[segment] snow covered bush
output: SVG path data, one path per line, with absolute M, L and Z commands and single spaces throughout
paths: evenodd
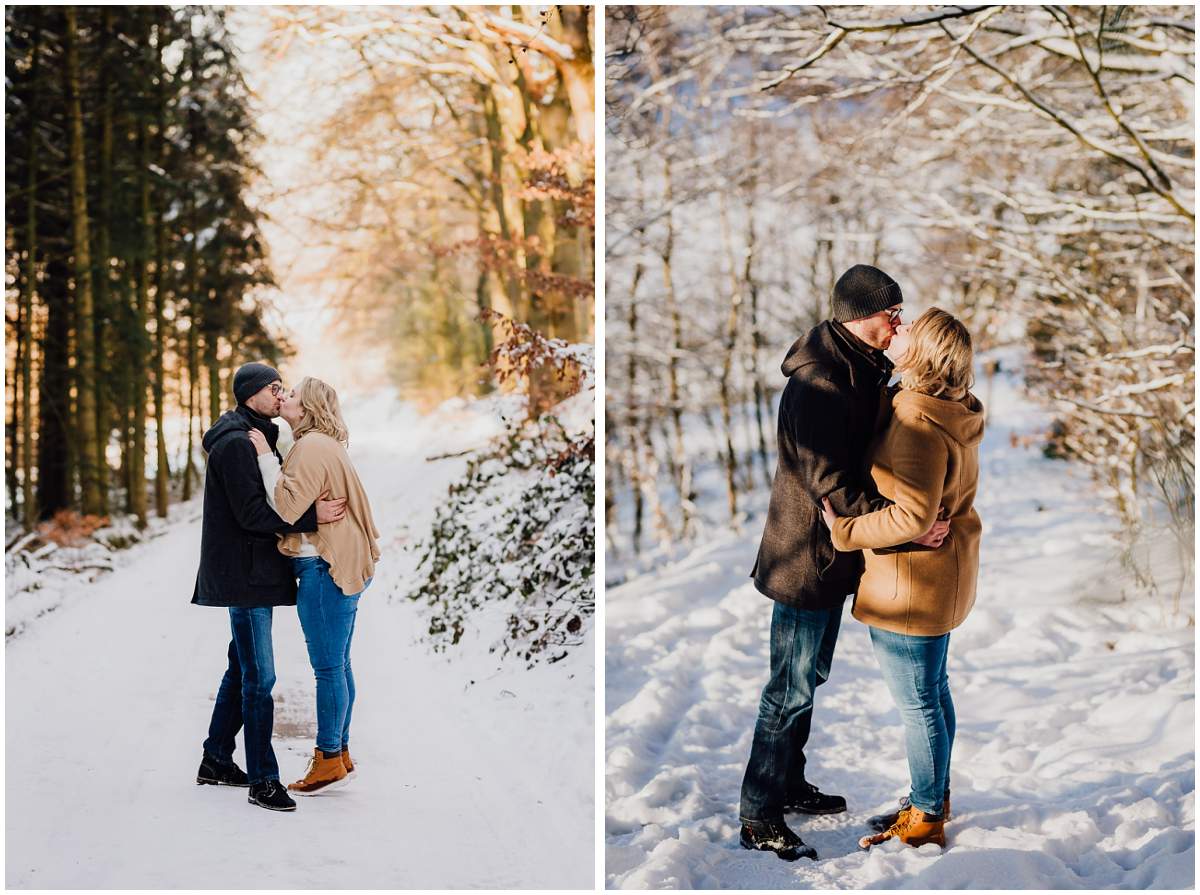
M 5 550 L 6 638 L 22 634 L 32 622 L 57 609 L 67 600 L 86 591 L 78 585 L 91 582 L 117 568 L 122 552 L 165 532 L 166 521 L 153 518 L 146 529 L 140 531 L 133 516 L 102 517 L 61 510 L 53 518 L 39 524 L 35 530 L 18 536 Z
M 504 320 L 507 337 L 494 353 L 493 364 L 501 381 L 519 381 L 528 392 L 527 408 L 545 406 L 547 393 L 568 394 L 548 411 L 510 421 L 504 434 L 470 460 L 465 475 L 450 487 L 447 500 L 439 507 L 420 561 L 421 585 L 409 598 L 426 603 L 431 609 L 428 632 L 436 650 L 458 645 L 472 617 L 503 603 L 505 633 L 491 648 L 503 655 L 516 655 L 531 665 L 540 660 L 557 661 L 582 642 L 594 610 L 594 389 L 590 346 L 547 339 L 523 325 Z

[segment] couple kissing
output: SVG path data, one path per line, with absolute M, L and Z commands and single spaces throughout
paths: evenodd
M 208 456 L 204 490 L 200 560 L 192 604 L 227 608 L 231 627 L 227 667 L 219 684 L 196 783 L 248 787 L 248 803 L 279 812 L 296 810 L 292 795 L 313 796 L 344 785 L 356 774 L 348 746 L 355 687 L 350 651 L 360 596 L 370 583 L 380 554 L 369 500 L 348 454 L 349 435 L 334 388 L 309 376 L 287 391 L 277 370 L 263 363 L 241 365 L 232 379 L 236 407 L 224 413 L 204 435 L 202 444 Z M 274 665 L 272 632 L 273 610 L 285 606 L 296 606 L 316 684 L 317 735 L 314 752 L 304 777 L 284 788 L 272 744 Z M 290 426 L 295 442 L 284 459 L 277 450 L 279 416 Z M 245 772 L 233 760 L 238 731 L 244 730 Z
M 854 265 L 836 282 L 832 297 L 833 320 L 825 320 L 791 346 L 781 370 L 788 379 L 778 410 L 778 463 L 764 532 L 752 576 L 757 590 L 774 601 L 770 635 L 770 674 L 762 695 L 740 799 L 741 845 L 789 860 L 818 856 L 785 822 L 785 813 L 820 815 L 847 811 L 846 798 L 821 792 L 806 776 L 805 748 L 811 732 L 815 691 L 829 676 L 846 596 L 853 596 L 852 617 L 868 626 L 875 657 L 901 717 L 911 787 L 897 811 L 870 818 L 871 833 L 858 840 L 863 849 L 894 839 L 915 847 L 930 842 L 945 846 L 945 825 L 950 819 L 950 763 L 956 723 L 947 670 L 950 632 L 965 620 L 974 603 L 982 525 L 974 506 L 984 425 L 983 405 L 971 394 L 973 359 L 972 339 L 962 323 L 937 307 L 927 310 L 910 325 L 902 323 L 902 290 L 891 277 L 871 265 Z

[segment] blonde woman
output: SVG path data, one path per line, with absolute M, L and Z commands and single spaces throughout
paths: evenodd
M 314 795 L 345 783 L 355 770 L 349 754 L 349 729 L 355 689 L 349 653 L 360 595 L 370 582 L 379 555 L 376 529 L 365 492 L 347 453 L 348 433 L 335 390 L 321 381 L 307 376 L 283 398 L 280 414 L 292 429 L 295 443 L 281 465 L 257 431 L 250 431 L 269 502 L 283 520 L 295 520 L 313 501 L 305 495 L 335 494 L 346 499 L 345 516 L 335 523 L 319 525 L 315 533 L 281 536 L 278 550 L 291 558 L 298 580 L 297 609 L 316 681 L 318 726 L 315 752 L 304 777 L 287 788 L 295 795 Z
M 961 322 L 936 307 L 923 313 L 911 326 L 900 326 L 891 344 L 901 381 L 893 400 L 893 415 L 872 452 L 872 476 L 880 493 L 895 503 L 885 509 L 853 517 L 837 517 L 826 497 L 823 514 L 837 551 L 864 550 L 865 568 L 853 603 L 853 616 L 869 626 L 874 652 L 903 720 L 912 789 L 898 813 L 880 819 L 877 834 L 859 840 L 864 849 L 894 837 L 916 847 L 931 841 L 944 846 L 944 825 L 949 816 L 949 772 L 956 720 L 947 677 L 948 633 L 963 622 L 974 604 L 981 523 L 973 504 L 979 476 L 978 449 L 984 430 L 983 405 L 971 394 L 973 353 L 970 335 Z M 940 547 L 932 550 L 908 543 L 928 530 L 944 510 L 950 532 Z

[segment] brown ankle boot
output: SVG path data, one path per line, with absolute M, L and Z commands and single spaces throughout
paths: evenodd
M 328 759 L 323 757 L 323 752 L 319 749 L 315 749 L 304 778 L 289 785 L 288 792 L 300 796 L 311 796 L 342 785 L 346 782 L 347 774 L 341 755 Z
M 353 779 L 356 775 L 355 766 L 351 758 L 348 748 L 344 748 L 341 753 L 341 760 L 346 771 L 348 780 Z
M 885 831 L 859 839 L 860 848 L 868 849 L 889 839 L 896 838 L 910 846 L 917 847 L 932 842 L 945 848 L 944 818 L 925 814 L 922 810 L 910 805 L 902 810 L 895 823 Z
M 910 804 L 909 799 L 906 797 L 900 800 L 901 808 L 895 811 L 870 817 L 867 822 L 868 827 L 877 832 L 883 832 L 896 823 L 900 815 Z M 943 807 L 942 819 L 948 823 L 951 819 L 951 804 L 949 796 L 945 796 Z

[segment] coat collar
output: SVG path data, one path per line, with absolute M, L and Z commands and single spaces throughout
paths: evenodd
M 866 374 L 874 376 L 878 385 L 885 385 L 892 375 L 893 365 L 882 350 L 869 345 L 855 335 L 839 321 L 830 321 L 830 333 L 841 349 L 849 362 L 852 381 L 857 378 L 855 374 Z
M 257 429 L 265 435 L 272 450 L 275 451 L 279 435 L 279 427 L 269 419 L 259 414 L 243 404 L 239 404 L 234 412 L 251 427 Z

